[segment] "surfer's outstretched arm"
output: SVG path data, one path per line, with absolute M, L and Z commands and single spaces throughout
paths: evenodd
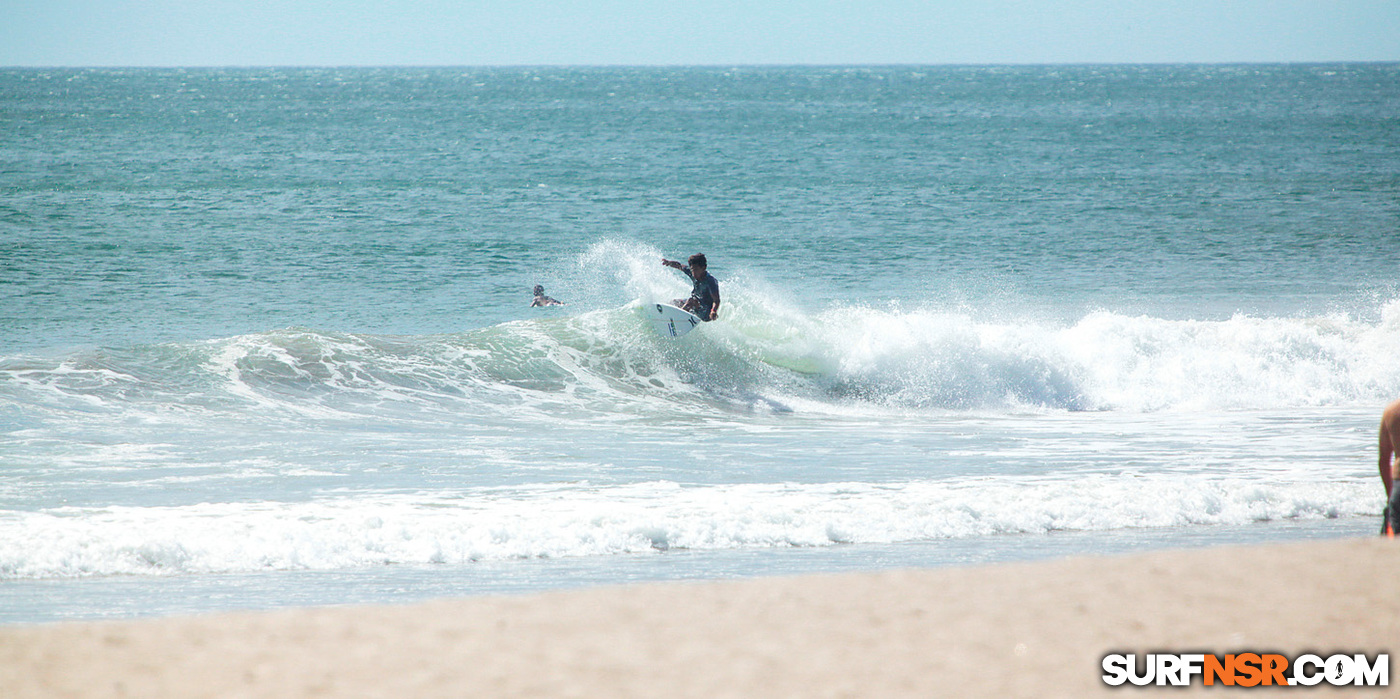
M 720 300 L 718 283 L 707 271 L 707 261 L 703 253 L 696 253 L 690 257 L 687 265 L 662 257 L 662 265 L 680 270 L 686 274 L 694 283 L 689 300 L 682 304 L 677 304 L 680 308 L 699 315 L 702 320 L 707 321 L 716 319 Z

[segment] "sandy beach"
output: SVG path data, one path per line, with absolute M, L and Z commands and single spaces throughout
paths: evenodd
M 1400 635 L 1400 547 L 1384 540 L 1348 540 L 1069 559 L 968 568 L 614 587 L 523 596 L 445 600 L 408 606 L 340 607 L 158 619 L 0 627 L 0 697 L 810 697 L 1075 696 L 1110 691 L 1123 695 L 1179 689 L 1104 686 L 1100 660 L 1109 652 L 1277 652 L 1285 655 L 1388 652 Z

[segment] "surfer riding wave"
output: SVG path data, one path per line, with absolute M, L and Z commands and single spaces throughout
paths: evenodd
M 683 271 L 692 281 L 693 285 L 690 297 L 684 300 L 675 300 L 672 304 L 694 314 L 705 321 L 716 320 L 721 302 L 718 281 L 707 272 L 707 261 L 704 253 L 697 253 L 688 258 L 688 266 L 684 266 L 678 261 L 662 258 L 662 265 Z

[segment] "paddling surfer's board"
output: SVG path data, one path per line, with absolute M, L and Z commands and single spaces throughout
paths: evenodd
M 699 317 L 675 306 L 657 303 L 648 305 L 646 309 L 646 315 L 660 334 L 670 337 L 679 337 L 685 335 L 702 322 Z

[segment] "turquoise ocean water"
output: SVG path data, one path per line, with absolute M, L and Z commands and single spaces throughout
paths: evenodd
M 0 70 L 0 623 L 419 598 L 632 582 L 955 564 L 1212 544 L 1372 535 L 1383 503 L 1374 450 L 1376 419 L 1400 383 L 1400 64 L 1037 67 Z M 704 251 L 725 298 L 720 320 L 676 341 L 645 326 L 639 305 L 683 296 L 689 284 L 659 261 Z M 528 308 L 534 283 L 567 306 Z

